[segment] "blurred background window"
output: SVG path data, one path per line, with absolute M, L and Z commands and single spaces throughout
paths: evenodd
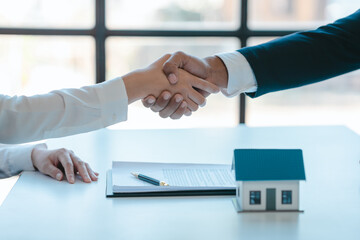
M 201 29 L 230 29 L 234 30 L 238 28 L 240 23 L 239 12 L 239 0 L 158 0 L 154 1 L 142 0 L 108 0 L 106 4 L 107 15 L 106 18 L 107 26 L 111 29 L 188 29 L 198 30 Z
M 95 0 L 49 0 L 0 0 L 0 27 L 16 27 L 21 28 L 25 27 L 38 28 L 92 28 L 95 23 Z
M 348 15 L 356 11 L 359 7 L 359 0 L 248 0 L 249 6 L 249 28 L 254 29 L 266 29 L 270 30 L 279 29 L 289 29 L 294 30 L 311 29 L 330 22 Z
M 94 41 L 91 37 L 85 36 L 29 36 L 7 35 L 0 35 L 0 64 L 1 94 L 16 95 L 29 95 L 45 93 L 55 89 L 79 87 L 86 85 L 93 84 L 95 78 Z
M 138 68 L 145 67 L 163 54 L 181 50 L 200 57 L 204 57 L 220 52 L 232 51 L 242 47 L 258 44 L 299 30 L 310 29 L 350 14 L 358 9 L 358 0 L 168 0 L 149 1 L 145 0 L 64 0 L 60 1 L 36 0 L 0 0 L 0 60 L 1 94 L 16 95 L 22 94 L 29 95 L 47 92 L 54 89 L 82 86 L 101 82 L 127 73 Z M 253 126 L 283 125 L 332 124 L 346 125 L 359 132 L 359 97 L 360 72 L 356 71 L 327 81 L 304 87 L 266 95 L 257 99 L 252 99 L 242 96 L 228 99 L 220 94 L 209 97 L 206 108 L 196 111 L 191 118 L 186 118 L 176 121 L 162 119 L 148 109 L 143 108 L 140 102 L 131 105 L 129 109 L 129 121 L 115 126 L 115 128 L 160 128 L 203 127 L 232 127 L 240 122 Z

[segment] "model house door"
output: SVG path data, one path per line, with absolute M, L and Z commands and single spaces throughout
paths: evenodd
M 276 210 L 276 200 L 275 202 L 276 194 L 276 189 L 272 188 L 273 189 L 266 189 L 266 210 L 268 211 L 272 211 Z

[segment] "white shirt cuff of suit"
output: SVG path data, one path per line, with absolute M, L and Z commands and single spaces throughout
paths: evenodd
M 242 93 L 248 93 L 257 91 L 257 83 L 252 69 L 245 57 L 238 51 L 233 52 L 216 54 L 216 56 L 220 58 L 226 66 L 228 73 L 228 85 L 226 89 L 221 90 L 224 95 L 228 97 L 233 97 Z
M 122 78 L 118 76 L 118 78 L 111 80 L 106 81 L 95 86 L 96 91 L 100 101 L 102 112 L 102 119 L 104 126 L 108 126 L 119 122 L 127 120 L 128 98 L 126 90 L 125 85 Z

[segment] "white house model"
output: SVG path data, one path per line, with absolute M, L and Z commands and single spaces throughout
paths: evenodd
M 235 170 L 236 188 L 236 197 L 233 202 L 238 212 L 251 211 L 299 211 L 299 180 L 305 180 L 305 174 L 302 150 L 298 149 L 234 149 L 233 169 Z

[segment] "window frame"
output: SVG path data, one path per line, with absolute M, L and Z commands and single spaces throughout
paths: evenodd
M 261 191 L 257 190 L 255 191 L 249 191 L 249 205 L 261 205 Z M 251 203 L 252 195 L 253 192 L 255 198 L 253 199 L 255 199 L 255 203 Z M 257 194 L 259 195 L 259 200 L 258 198 L 259 202 L 258 203 L 256 202 L 257 198 Z
M 248 39 L 252 37 L 277 37 L 287 35 L 295 32 L 299 30 L 251 30 L 248 26 L 248 0 L 240 0 L 240 28 L 233 30 L 204 30 L 151 30 L 141 29 L 137 30 L 117 29 L 107 29 L 105 20 L 106 16 L 105 8 L 106 0 L 95 0 L 95 24 L 93 28 L 89 29 L 56 29 L 50 28 L 46 29 L 42 28 L 0 28 L 0 37 L 3 35 L 32 35 L 55 36 L 90 36 L 94 38 L 95 42 L 95 49 L 96 83 L 100 83 L 106 80 L 106 52 L 105 46 L 107 37 L 117 36 L 124 37 L 236 37 L 241 43 L 241 48 L 247 46 Z M 238 123 L 246 123 L 245 112 L 245 102 L 246 104 L 245 94 L 241 94 L 239 100 L 239 106 Z
M 293 202 L 292 199 L 293 194 L 291 193 L 294 191 L 290 190 L 282 190 L 281 193 L 281 203 L 284 205 L 292 205 Z M 290 202 L 284 202 L 284 195 L 285 191 L 286 193 L 290 193 L 290 195 L 286 195 L 286 200 L 290 199 Z

